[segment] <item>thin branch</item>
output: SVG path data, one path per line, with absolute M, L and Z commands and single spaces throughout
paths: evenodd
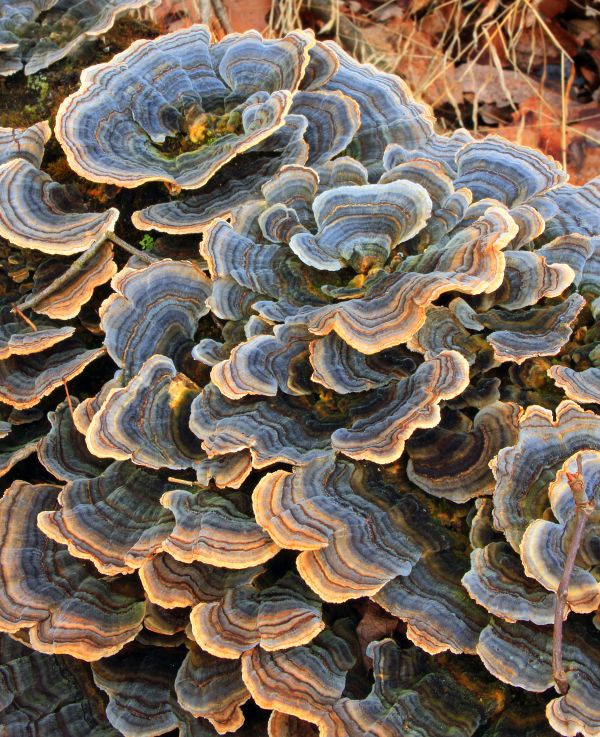
M 226 34 L 232 33 L 233 29 L 230 20 L 221 0 L 211 0 L 212 5 L 216 16 L 222 28 Z
M 63 380 L 63 384 L 70 413 L 71 417 L 72 419 L 74 415 L 73 409 L 73 406 L 67 382 L 66 380 Z
M 132 246 L 111 232 L 106 234 L 105 238 L 99 241 L 84 252 L 69 266 L 69 268 L 38 293 L 31 296 L 12 308 L 12 312 L 20 316 L 28 321 L 22 313 L 23 310 L 34 308 L 41 302 L 50 296 L 68 283 L 71 279 L 76 278 L 79 274 L 93 258 L 107 239 L 116 245 L 121 247 L 129 253 L 138 257 L 148 263 L 153 263 L 157 259 Z
M 210 21 L 211 13 L 211 9 L 210 0 L 199 0 L 200 12 L 200 16 L 201 22 L 208 25 Z
M 85 267 L 89 261 L 93 258 L 105 240 L 101 240 L 79 256 L 70 266 L 68 269 L 55 279 L 47 286 L 39 292 L 19 303 L 19 306 L 14 306 L 12 310 L 15 314 L 19 314 L 23 310 L 36 307 L 38 304 L 68 283 L 71 279 L 76 277 Z
M 34 322 L 23 313 L 19 307 L 15 304 L 12 308 L 11 311 L 23 320 L 34 332 L 37 331 L 37 327 Z
M 573 474 L 567 473 L 567 478 L 575 504 L 575 529 L 565 563 L 563 572 L 556 595 L 554 618 L 552 662 L 553 677 L 556 685 L 556 690 L 561 694 L 567 693 L 569 687 L 563 664 L 562 638 L 569 585 L 582 538 L 583 532 L 589 516 L 595 507 L 594 503 L 589 501 L 585 492 L 585 483 L 583 475 L 581 456 L 577 456 L 577 472 Z
M 149 264 L 153 263 L 159 259 L 136 248 L 116 235 L 113 231 L 106 234 L 106 240 L 109 240 L 113 243 L 129 253 L 139 258 Z

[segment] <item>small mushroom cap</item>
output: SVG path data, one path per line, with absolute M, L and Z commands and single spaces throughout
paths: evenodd
M 41 652 L 71 655 L 80 659 L 91 661 L 116 653 L 139 632 L 144 612 L 144 603 L 111 590 L 110 585 L 84 564 L 72 558 L 65 548 L 46 538 L 36 527 L 37 514 L 55 509 L 59 488 L 51 485 L 32 485 L 16 480 L 5 493 L 0 503 L 0 525 L 2 532 L 0 547 L 1 590 L 0 629 L 10 633 L 27 630 L 32 646 Z
M 109 242 L 104 242 L 88 262 L 85 269 L 78 270 L 76 274 L 70 276 L 67 282 L 47 296 L 40 299 L 38 296 L 42 289 L 68 268 L 63 261 L 51 260 L 43 262 L 38 268 L 34 276 L 34 286 L 31 294 L 39 299 L 33 308 L 36 313 L 42 314 L 54 319 L 67 320 L 74 318 L 79 314 L 81 307 L 89 301 L 97 287 L 111 280 L 117 272 L 117 266 L 113 258 L 113 245 Z
M 420 365 L 410 377 L 398 381 L 376 392 L 364 402 L 365 406 L 355 411 L 356 417 L 350 427 L 337 429 L 330 438 L 334 449 L 356 460 L 367 460 L 377 463 L 389 463 L 399 458 L 404 450 L 405 442 L 417 429 L 435 427 L 440 421 L 440 402 L 458 396 L 469 384 L 469 369 L 467 361 L 458 352 L 446 351 Z
M 86 442 L 89 450 L 98 457 L 119 460 L 131 460 L 137 464 L 156 469 L 162 468 L 181 469 L 191 467 L 205 457 L 197 440 L 188 427 L 191 405 L 198 392 L 198 387 L 183 374 L 177 372 L 172 361 L 165 356 L 155 355 L 144 363 L 139 372 L 125 387 L 112 389 L 93 418 L 86 433 Z
M 254 490 L 253 503 L 255 518 L 280 547 L 302 551 L 297 559 L 297 567 L 302 578 L 324 601 L 341 602 L 360 597 L 373 595 L 395 576 L 408 574 L 425 548 L 438 549 L 446 543 L 414 498 L 408 495 L 399 499 L 377 477 L 373 470 L 344 461 L 317 460 L 291 471 L 276 471 L 263 477 Z M 412 531 L 419 528 L 419 539 Z
M 345 685 L 347 671 L 352 667 L 354 660 L 351 650 L 345 640 L 333 633 L 330 629 L 326 629 L 310 644 L 272 652 L 257 647 L 242 656 L 242 677 L 255 702 L 262 708 L 279 711 L 307 721 L 324 729 L 327 724 L 327 712 L 341 696 Z
M 240 707 L 251 697 L 242 680 L 241 670 L 239 662 L 218 658 L 189 643 L 189 651 L 177 673 L 174 686 L 178 701 L 182 708 L 196 717 L 202 717 L 210 722 L 219 734 L 237 731 L 245 721 Z
M 408 441 L 407 450 L 410 459 L 407 466 L 407 474 L 410 480 L 429 494 L 461 503 L 479 496 L 493 493 L 495 482 L 488 464 L 501 449 L 515 443 L 518 436 L 518 419 L 521 410 L 516 404 L 495 402 L 481 409 L 475 416 L 470 431 L 462 432 L 456 428 L 449 429 L 439 426 Z
M 492 542 L 482 548 L 477 548 L 471 552 L 471 566 L 462 579 L 462 584 L 472 598 L 491 613 L 508 621 L 529 621 L 542 625 L 551 624 L 554 620 L 555 597 L 547 592 L 533 579 L 526 575 L 518 555 L 504 542 Z
M 489 620 L 487 613 L 470 599 L 461 584 L 461 577 L 468 565 L 468 559 L 450 549 L 424 555 L 415 565 L 407 576 L 399 576 L 384 586 L 372 599 L 384 609 L 407 623 L 406 635 L 409 640 L 430 654 L 436 654 L 448 650 L 454 653 L 465 653 L 474 654 L 480 632 Z
M 468 187 L 473 193 L 475 200 L 491 197 L 509 206 L 519 205 L 564 183 L 567 176 L 558 163 L 539 151 L 525 146 L 520 146 L 498 136 L 488 136 L 482 140 L 468 143 L 457 152 L 456 159 L 458 166 L 456 187 Z
M 554 380 L 555 384 L 563 390 L 568 398 L 583 404 L 592 403 L 600 403 L 600 369 L 593 367 L 578 372 L 568 367 L 558 365 L 549 367 L 547 374 L 550 378 Z
M 78 375 L 93 361 L 105 353 L 104 348 L 85 350 L 77 338 L 63 340 L 57 349 L 50 348 L 27 356 L 12 356 L 0 362 L 0 400 L 11 406 L 21 409 L 33 407 L 58 387 Z
M 37 526 L 49 537 L 59 543 L 67 545 L 71 555 L 91 561 L 101 573 L 108 575 L 127 574 L 137 569 L 148 559 L 160 551 L 163 540 L 172 531 L 173 516 L 159 504 L 166 484 L 163 478 L 126 462 L 114 462 L 98 477 L 73 479 L 64 486 L 59 497 L 60 506 L 57 510 L 39 513 Z
M 249 585 L 228 589 L 220 601 L 209 603 L 201 603 L 194 607 L 190 616 L 192 629 L 195 639 L 202 649 L 220 658 L 239 658 L 243 653 L 259 646 L 271 652 L 308 643 L 326 627 L 321 617 L 321 601 L 303 583 L 295 573 L 289 572 L 274 584 L 262 590 Z
M 382 266 L 395 246 L 411 238 L 423 228 L 431 213 L 431 200 L 425 189 L 418 184 L 403 179 L 386 184 L 341 187 L 323 192 L 314 199 L 313 209 L 318 230 L 314 237 L 309 233 L 298 233 L 292 236 L 289 242 L 290 247 L 303 262 L 318 269 L 338 270 L 348 263 L 357 271 L 367 271 L 374 266 Z M 377 210 L 377 218 L 373 219 L 373 210 Z
M 104 301 L 100 309 L 100 324 L 106 334 L 105 343 L 109 354 L 120 368 L 125 368 L 127 380 L 140 370 L 143 363 L 158 353 L 178 361 L 191 348 L 199 319 L 208 312 L 205 302 L 210 293 L 210 282 L 197 264 L 189 261 L 175 261 L 164 259 L 141 269 L 125 268 L 114 277 L 111 283 L 114 293 Z
M 113 230 L 119 216 L 119 211 L 113 207 L 103 213 L 72 212 L 66 208 L 64 188 L 55 182 L 46 174 L 24 159 L 17 158 L 0 166 L 0 235 L 16 246 L 35 249 L 45 253 L 59 255 L 70 255 L 84 251 L 105 239 L 107 233 Z
M 51 129 L 48 121 L 43 121 L 26 128 L 14 128 L 0 127 L 0 165 L 17 158 L 23 159 L 39 169 L 43 158 L 45 146 L 51 136 Z
M 163 541 L 162 548 L 176 559 L 186 563 L 197 561 L 226 568 L 241 569 L 253 567 L 271 559 L 280 549 L 252 517 L 248 497 L 241 492 L 234 491 L 217 493 L 206 490 L 195 493 L 182 490 L 165 492 L 161 500 L 162 505 L 171 511 L 175 518 L 175 525 L 168 537 Z

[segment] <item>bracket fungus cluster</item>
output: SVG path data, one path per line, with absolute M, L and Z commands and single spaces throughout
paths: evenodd
M 53 131 L 73 172 L 55 182 L 43 160 L 50 124 L 0 130 L 0 236 L 12 249 L 38 253 L 37 275 L 30 285 L 9 284 L 0 304 L 0 472 L 8 480 L 0 506 L 0 734 L 112 737 L 251 735 L 255 737 L 490 737 L 600 736 L 600 258 L 600 183 L 572 186 L 557 161 L 494 135 L 479 141 L 463 130 L 444 136 L 399 78 L 355 61 L 338 47 L 301 30 L 273 40 L 251 31 L 214 42 L 203 25 L 135 43 L 109 61 L 83 70 L 80 88 L 61 103 Z M 140 2 L 84 3 L 4 3 L 0 9 L 0 60 L 15 73 L 48 64 Z M 31 36 L 37 20 L 70 31 L 51 50 Z M 112 231 L 161 233 L 152 254 L 134 248 Z

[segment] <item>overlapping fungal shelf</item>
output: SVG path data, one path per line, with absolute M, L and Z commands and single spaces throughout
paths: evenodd
M 105 737 L 245 735 L 256 737 L 528 737 L 600 735 L 600 341 L 595 300 L 600 296 L 600 182 L 574 187 L 555 160 L 496 136 L 478 140 L 465 131 L 443 136 L 400 79 L 355 61 L 335 45 L 302 30 L 274 40 L 250 32 L 213 41 L 206 26 L 196 26 L 151 40 L 138 40 L 111 61 L 82 71 L 80 88 L 61 104 L 53 131 L 76 177 L 113 189 L 92 208 L 44 172 L 43 154 L 52 131 L 44 121 L 27 129 L 0 129 L 0 238 L 45 255 L 31 293 L 8 295 L 0 306 L 0 471 L 9 481 L 0 503 L 0 723 L 10 737 L 34 734 Z M 81 37 L 66 39 L 59 49 L 24 48 L 17 39 L 0 59 L 15 73 L 49 63 Z M 168 249 L 129 256 L 111 231 L 120 226 L 165 233 Z M 7 28 L 8 14 L 69 13 L 67 2 L 4 4 L 0 28 Z M 99 32 L 133 2 L 109 4 L 77 29 L 88 35 Z M 567 687 L 555 691 L 556 611 L 563 617 L 562 660 Z M 567 566 L 573 569 L 559 610 L 555 604 Z

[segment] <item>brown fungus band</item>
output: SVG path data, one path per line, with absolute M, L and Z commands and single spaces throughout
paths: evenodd
M 214 41 L 207 26 L 195 25 L 149 40 L 138 38 L 108 61 L 83 69 L 80 86 L 57 109 L 54 143 L 48 123 L 0 130 L 0 265 L 7 276 L 0 306 L 0 471 L 10 479 L 0 503 L 0 734 L 110 737 L 207 737 L 231 733 L 247 737 L 491 737 L 600 736 L 599 536 L 600 424 L 599 406 L 600 182 L 573 186 L 558 163 L 540 152 L 494 136 L 435 132 L 431 110 L 416 101 L 403 82 L 301 29 L 275 40 L 251 31 Z M 71 53 L 86 38 L 105 32 L 120 14 L 150 2 L 0 2 L 0 74 L 28 74 Z

